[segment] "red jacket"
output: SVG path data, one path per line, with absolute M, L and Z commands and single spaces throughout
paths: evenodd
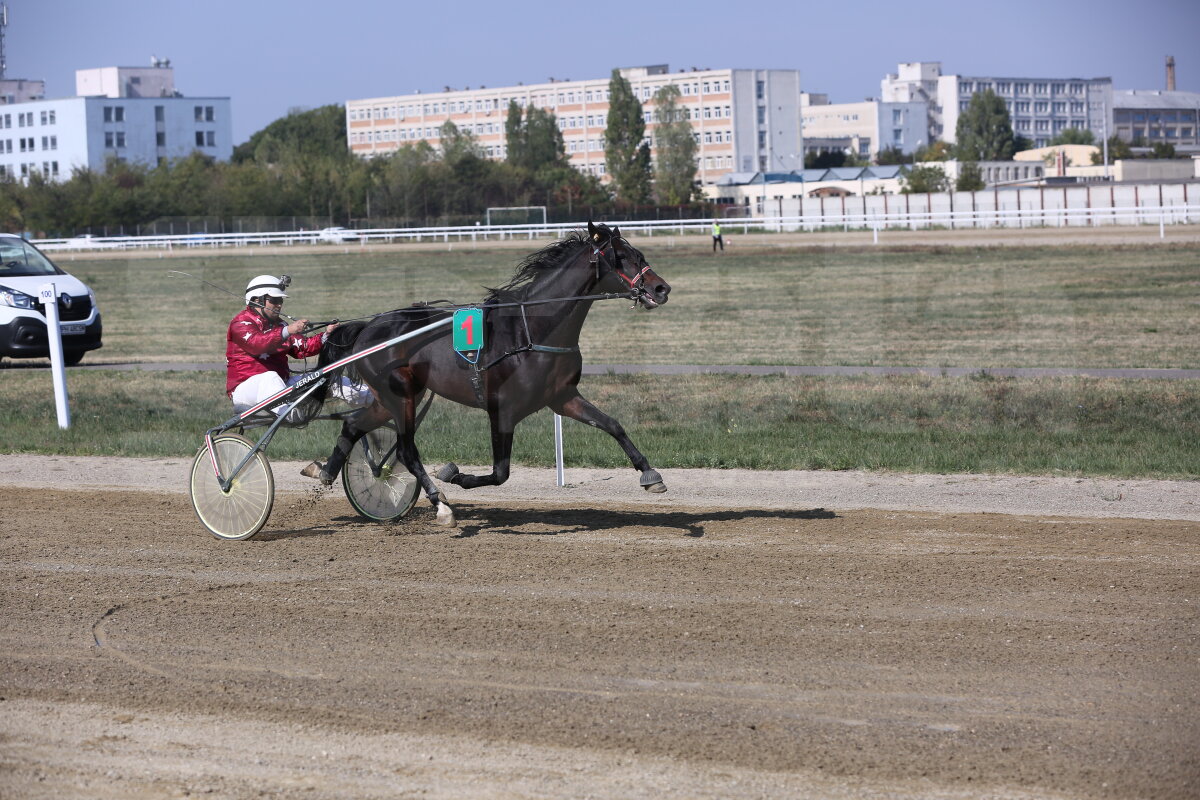
M 227 334 L 227 394 L 231 395 L 234 389 L 241 383 L 252 376 L 274 370 L 285 382 L 291 374 L 287 358 L 305 358 L 319 354 L 322 344 L 322 336 L 306 337 L 298 336 L 288 337 L 285 323 L 272 324 L 255 308 L 247 307 L 231 321 Z

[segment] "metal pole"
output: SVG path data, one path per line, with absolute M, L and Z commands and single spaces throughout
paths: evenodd
M 42 285 L 39 289 L 40 300 L 45 307 L 47 338 L 49 346 L 58 425 L 62 429 L 68 429 L 70 425 L 70 416 L 65 377 L 65 369 L 57 304 L 56 284 L 48 283 Z
M 556 465 L 556 484 L 559 488 L 565 486 L 564 471 L 563 445 L 562 432 L 562 417 L 556 413 L 554 415 L 554 442 Z

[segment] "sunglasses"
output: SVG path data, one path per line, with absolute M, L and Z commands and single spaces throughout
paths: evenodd
M 284 298 L 280 297 L 275 297 L 267 296 L 263 299 L 265 303 L 273 305 L 282 305 L 284 302 Z

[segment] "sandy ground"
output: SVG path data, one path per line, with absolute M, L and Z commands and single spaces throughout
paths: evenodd
M 449 486 L 461 525 L 438 529 L 424 503 L 399 524 L 368 524 L 355 516 L 339 489 L 316 491 L 291 463 L 274 464 L 279 494 L 268 526 L 249 542 L 217 542 L 200 527 L 187 499 L 185 461 L 1 456 L 0 796 L 21 798 L 298 797 L 310 798 L 475 797 L 1183 798 L 1200 795 L 1200 487 L 1196 483 L 1052 478 L 666 470 L 667 495 L 643 494 L 633 471 L 569 470 L 560 489 L 552 471 L 517 469 L 508 486 L 469 493 Z

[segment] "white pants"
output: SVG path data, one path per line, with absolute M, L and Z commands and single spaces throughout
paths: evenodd
M 285 389 L 285 383 L 279 375 L 271 370 L 248 378 L 236 387 L 231 396 L 235 413 L 240 414 Z M 343 377 L 330 387 L 328 397 L 341 399 L 353 407 L 365 406 L 372 401 L 373 396 L 365 384 L 357 385 Z M 287 386 L 293 385 L 303 377 L 302 373 L 293 375 L 287 381 Z M 271 409 L 277 414 L 285 407 L 281 405 Z

